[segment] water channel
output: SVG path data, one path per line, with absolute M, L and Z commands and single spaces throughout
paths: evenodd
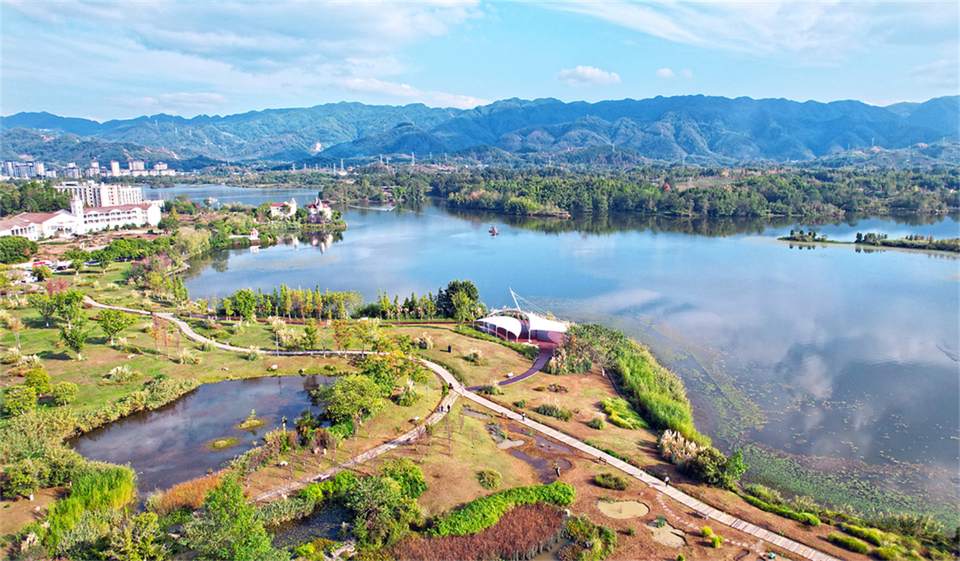
M 958 259 L 956 255 L 895 250 L 860 251 L 849 245 L 793 246 L 775 239 L 795 228 L 811 229 L 811 225 L 793 220 L 677 220 L 628 215 L 558 219 L 518 218 L 447 209 L 432 201 L 418 209 L 384 212 L 347 206 L 340 208 L 350 228 L 332 243 L 310 235 L 258 251 L 228 250 L 193 262 L 186 281 L 192 297 L 225 296 L 241 288 L 262 288 L 266 293 L 280 284 L 335 290 L 357 290 L 370 302 L 381 289 L 392 295 L 425 294 L 456 278 L 473 280 L 489 308 L 511 305 L 510 287 L 536 305 L 567 319 L 598 322 L 623 330 L 651 346 L 659 357 L 685 377 L 699 424 L 725 450 L 753 443 L 798 456 L 853 462 L 866 470 L 873 466 L 909 465 L 946 483 L 947 493 L 956 496 L 957 466 L 960 459 L 960 416 Z M 958 215 L 943 217 L 858 218 L 812 226 L 833 240 L 852 241 L 857 232 L 959 237 Z M 147 199 L 185 194 L 197 202 L 209 197 L 255 205 L 266 200 L 307 202 L 314 193 L 294 190 L 257 191 L 218 186 L 146 190 Z M 487 235 L 490 224 L 498 224 L 500 236 Z

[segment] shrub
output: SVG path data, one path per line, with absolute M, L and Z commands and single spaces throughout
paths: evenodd
M 500 487 L 502 480 L 502 476 L 497 470 L 482 470 L 477 473 L 478 481 L 481 487 L 487 490 L 495 490 Z
M 431 336 L 425 332 L 420 335 L 420 336 L 413 339 L 413 342 L 416 347 L 422 350 L 426 350 L 433 349 L 435 344 Z
M 783 503 L 782 497 L 778 491 L 764 485 L 758 484 L 746 484 L 743 488 L 746 493 L 770 504 L 779 505 Z
M 4 414 L 14 416 L 19 415 L 36 406 L 37 398 L 36 390 L 32 387 L 24 385 L 19 385 L 13 387 L 7 388 L 5 392 L 6 394 L 3 406 Z
M 714 534 L 713 530 L 708 526 L 703 526 L 700 532 L 702 537 L 710 539 Z
M 714 535 L 711 539 L 711 544 L 713 548 L 718 549 L 723 543 L 724 539 L 722 536 L 718 535 Z
M 536 410 L 537 413 L 559 419 L 563 421 L 569 421 L 572 417 L 572 412 L 561 406 L 556 404 L 541 404 Z
M 194 365 L 200 363 L 200 358 L 195 355 L 192 351 L 185 347 L 180 349 L 178 353 L 178 360 L 180 364 L 185 365 Z
M 132 370 L 125 365 L 121 365 L 114 368 L 98 382 L 102 385 L 114 385 L 125 384 L 139 379 L 142 377 L 142 373 Z
M 595 483 L 601 487 L 621 491 L 627 489 L 628 483 L 625 479 L 617 475 L 610 473 L 602 473 L 595 476 Z
M 619 398 L 608 398 L 601 401 L 601 406 L 609 417 L 609 421 L 616 426 L 627 429 L 634 430 L 646 428 L 647 424 L 643 420 L 630 406 L 626 400 Z
M 518 505 L 542 502 L 564 507 L 573 502 L 576 493 L 573 487 L 563 482 L 556 482 L 546 485 L 512 488 L 465 504 L 461 509 L 447 513 L 438 520 L 432 531 L 435 536 L 460 535 L 475 533 L 496 523 L 504 513 Z
M 557 383 L 552 383 L 546 388 L 550 391 L 556 393 L 568 393 L 569 389 L 565 386 L 561 385 Z
M 526 407 L 526 401 L 524 400 L 518 400 L 513 402 L 513 405 L 518 408 L 522 408 Z
M 470 349 L 469 354 L 465 358 L 465 360 L 477 366 L 483 366 L 487 364 L 487 359 L 483 355 L 481 349 Z
M 871 549 L 870 546 L 863 542 L 854 538 L 840 535 L 831 532 L 828 536 L 828 540 L 836 545 L 853 552 L 865 555 L 869 553 Z
M 497 381 L 493 380 L 479 389 L 477 392 L 486 395 L 502 395 L 503 391 L 499 386 Z
M 49 393 L 51 389 L 50 375 L 41 366 L 27 371 L 24 375 L 25 381 L 25 385 L 34 388 L 38 396 Z
M 255 361 L 260 360 L 264 357 L 260 350 L 259 346 L 250 346 L 247 350 L 245 357 L 248 361 Z
M 209 341 L 204 341 L 200 346 L 200 350 L 203 352 L 210 352 L 214 351 L 216 347 Z
M 70 382 L 61 382 L 52 386 L 51 393 L 56 403 L 60 405 L 65 405 L 73 401 L 79 392 L 79 388 L 77 384 Z
M 841 529 L 845 532 L 879 547 L 889 545 L 897 542 L 897 536 L 890 535 L 876 528 L 865 528 L 853 525 L 841 525 Z
M 401 406 L 407 407 L 411 406 L 421 399 L 423 396 L 416 391 L 414 382 L 409 379 L 402 389 L 396 400 L 397 404 Z
M 0 362 L 4 364 L 18 364 L 22 357 L 22 350 L 18 347 L 12 347 L 0 358 Z
M 897 547 L 877 547 L 873 552 L 874 555 L 883 560 L 888 561 L 893 561 L 899 559 L 901 555 L 901 549 Z
M 415 559 L 425 561 L 508 559 L 529 559 L 550 548 L 557 542 L 564 527 L 563 513 L 555 506 L 537 503 L 516 506 L 504 514 L 497 523 L 474 534 L 425 538 L 417 536 L 406 539 L 390 551 L 394 559 Z
M 805 513 L 798 513 L 787 507 L 777 505 L 773 505 L 751 496 L 743 496 L 744 499 L 752 505 L 762 510 L 776 514 L 786 518 L 792 519 L 811 526 L 818 526 L 822 523 L 816 515 Z
M 601 430 L 605 429 L 606 425 L 604 419 L 598 416 L 593 418 L 592 420 L 587 423 L 589 427 L 597 430 Z

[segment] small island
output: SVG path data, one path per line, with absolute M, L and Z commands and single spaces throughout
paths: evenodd
M 887 234 L 863 233 L 857 232 L 855 242 L 845 242 L 830 240 L 825 236 L 813 230 L 806 232 L 802 230 L 797 231 L 791 230 L 790 235 L 777 238 L 782 241 L 805 243 L 823 243 L 853 245 L 862 245 L 931 251 L 943 251 L 960 253 L 960 238 L 954 238 L 936 239 L 932 236 L 909 235 L 903 238 L 889 239 Z

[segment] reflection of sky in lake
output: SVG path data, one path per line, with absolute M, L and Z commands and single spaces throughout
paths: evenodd
M 283 416 L 288 417 L 288 428 L 292 428 L 293 421 L 304 409 L 311 408 L 315 414 L 321 410 L 311 405 L 308 389 L 314 389 L 329 379 L 321 376 L 287 376 L 233 381 L 203 385 L 173 405 L 154 411 L 134 415 L 87 434 L 73 442 L 74 448 L 86 458 L 120 464 L 129 463 L 137 473 L 140 491 L 150 491 L 157 488 L 166 489 L 180 482 L 204 475 L 208 469 L 219 469 L 221 464 L 250 449 L 256 439 L 279 427 Z M 246 419 L 255 408 L 257 417 L 267 422 L 259 431 L 241 431 L 234 428 Z M 232 448 L 216 452 L 207 449 L 208 442 L 229 437 L 239 438 L 239 444 Z
M 402 297 L 434 291 L 454 278 L 473 280 L 491 308 L 511 304 L 508 287 L 533 300 L 571 302 L 577 307 L 616 316 L 649 318 L 692 340 L 724 353 L 725 369 L 768 414 L 769 423 L 755 438 L 789 451 L 878 460 L 884 456 L 956 469 L 958 453 L 960 382 L 955 358 L 958 347 L 958 260 L 919 252 L 857 253 L 851 245 L 795 249 L 773 239 L 792 227 L 761 228 L 762 234 L 737 234 L 724 237 L 697 236 L 652 229 L 595 234 L 573 232 L 545 234 L 500 223 L 500 235 L 492 239 L 486 232 L 495 217 L 484 215 L 455 217 L 431 206 L 419 213 L 343 210 L 350 229 L 323 254 L 308 244 L 276 246 L 258 252 L 232 251 L 223 274 L 199 262 L 188 284 L 192 297 L 223 296 L 241 288 L 262 286 L 265 292 L 280 284 L 335 290 L 358 290 L 371 302 L 380 288 Z M 948 218 L 930 224 L 911 226 L 885 219 L 864 219 L 855 224 L 817 227 L 834 238 L 852 237 L 857 230 L 956 237 L 957 221 Z M 772 384 L 772 388 L 761 393 L 754 388 Z

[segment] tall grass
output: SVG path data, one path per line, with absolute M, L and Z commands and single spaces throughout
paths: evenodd
M 164 493 L 162 497 L 152 505 L 151 509 L 162 517 L 182 509 L 196 510 L 203 502 L 207 492 L 217 486 L 220 482 L 220 478 L 217 474 L 193 479 L 179 484 Z
M 511 488 L 476 500 L 466 504 L 461 509 L 447 513 L 437 521 L 432 534 L 439 536 L 472 534 L 495 524 L 503 514 L 518 505 L 542 502 L 564 507 L 573 502 L 576 493 L 573 487 L 563 482 L 555 482 L 547 485 Z
M 632 430 L 646 428 L 647 424 L 630 406 L 626 400 L 619 398 L 606 398 L 601 401 L 601 406 L 607 414 L 611 423 L 616 426 Z
M 70 496 L 50 506 L 48 518 L 49 527 L 45 542 L 54 549 L 62 537 L 77 524 L 84 512 L 88 510 L 117 510 L 131 502 L 135 494 L 135 474 L 129 467 L 94 465 L 78 474 L 73 483 Z

